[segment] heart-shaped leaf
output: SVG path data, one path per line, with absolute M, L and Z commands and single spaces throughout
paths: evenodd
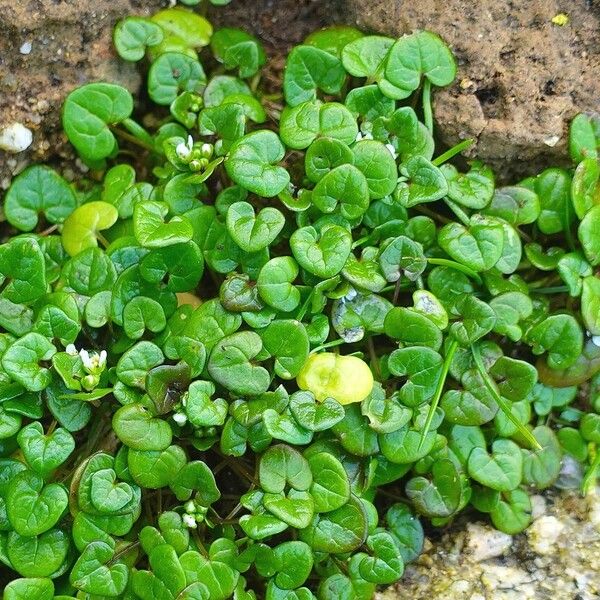
M 351 251 L 352 239 L 351 234 L 344 228 L 338 225 L 331 225 L 318 232 L 312 225 L 295 230 L 290 240 L 290 245 L 294 256 L 300 265 L 309 272 L 322 278 L 332 277 L 341 271 Z
M 97 233 L 102 230 L 108 229 L 117 221 L 118 215 L 117 209 L 112 205 L 106 202 L 100 201 L 91 201 L 75 209 L 68 217 L 63 225 L 62 236 L 62 242 L 65 249 L 70 256 L 74 256 L 88 248 L 92 248 L 97 246 Z
M 327 513 L 342 507 L 350 498 L 350 483 L 346 472 L 341 462 L 327 451 L 309 455 L 308 460 L 313 476 L 313 482 L 311 486 L 310 491 L 314 501 L 314 510 L 318 513 Z
M 172 432 L 168 423 L 161 419 L 153 417 L 143 405 L 134 403 L 123 406 L 115 412 L 112 422 L 115 432 L 121 441 L 131 448 L 139 450 L 163 450 L 171 444 Z
M 408 482 L 406 492 L 418 511 L 430 517 L 447 517 L 453 514 L 459 506 L 461 495 L 461 487 L 460 474 L 455 464 L 447 459 L 435 462 L 432 468 L 432 480 L 422 477 L 415 477 Z
M 165 203 L 157 202 L 136 203 L 133 217 L 135 237 L 141 245 L 148 248 L 159 248 L 187 242 L 192 239 L 193 231 L 192 227 L 187 218 L 176 216 L 167 222 L 163 221 L 168 212 L 168 207 Z
M 208 370 L 214 380 L 236 394 L 245 395 L 257 395 L 266 391 L 270 383 L 270 374 L 264 367 L 254 365 L 251 361 L 262 350 L 262 341 L 259 335 L 254 332 L 247 331 L 233 334 L 224 338 L 217 343 L 211 352 L 208 363 Z
M 114 548 L 103 542 L 91 542 L 83 551 L 73 567 L 69 579 L 72 585 L 79 590 L 92 594 L 111 596 L 119 596 L 125 589 L 128 581 L 129 573 L 128 566 L 120 562 L 109 564 L 114 556 Z
M 66 461 L 75 448 L 75 442 L 72 436 L 67 430 L 60 427 L 56 429 L 49 435 L 44 435 L 43 428 L 40 422 L 33 422 L 21 430 L 18 435 L 18 443 L 28 464 L 33 471 L 45 478 Z
M 248 190 L 261 196 L 270 197 L 277 195 L 287 186 L 290 180 L 288 172 L 282 167 L 275 165 L 284 158 L 285 150 L 277 135 L 271 131 L 265 130 L 259 130 L 246 135 L 234 143 L 224 164 L 228 174 L 234 182 Z
M 92 475 L 91 488 L 91 500 L 95 508 L 102 513 L 114 513 L 118 512 L 131 502 L 133 496 L 133 492 L 130 485 L 125 482 L 116 483 L 117 476 L 113 469 L 102 469 L 97 471 Z
M 54 483 L 46 485 L 41 477 L 30 471 L 23 471 L 13 478 L 6 492 L 6 508 L 9 522 L 17 533 L 24 536 L 35 536 L 50 530 L 60 519 L 68 504 L 68 493 L 62 485 Z
M 276 494 L 270 493 L 265 493 L 263 499 L 263 505 L 268 511 L 289 525 L 298 529 L 305 529 L 310 523 L 314 514 L 314 502 L 312 496 L 307 492 L 292 489 L 287 494 L 283 493 Z
M 359 572 L 364 579 L 371 582 L 382 584 L 395 582 L 401 577 L 404 571 L 404 565 L 400 551 L 391 534 L 385 531 L 381 531 L 370 535 L 367 539 L 366 544 L 372 555 L 361 559 L 359 566 Z
M 3 354 L 1 362 L 5 372 L 29 391 L 41 391 L 49 385 L 51 380 L 51 372 L 46 367 L 40 366 L 40 362 L 49 361 L 56 352 L 55 346 L 42 335 L 32 332 L 25 335 L 10 345 Z
M 403 36 L 395 42 L 390 51 L 385 65 L 385 76 L 391 83 L 402 91 L 399 99 L 406 98 L 419 87 L 422 76 L 426 78 L 434 85 L 443 87 L 452 83 L 456 74 L 456 64 L 452 53 L 439 36 L 427 31 L 419 31 L 412 34 Z
M 246 252 L 257 252 L 270 245 L 281 231 L 285 223 L 285 218 L 279 210 L 269 207 L 264 208 L 256 216 L 253 207 L 249 202 L 242 201 L 233 203 L 228 209 L 226 222 L 229 233 L 236 243 Z
M 83 158 L 94 161 L 104 159 L 115 151 L 117 145 L 116 140 L 108 126 L 124 120 L 131 115 L 133 108 L 133 100 L 130 92 L 121 86 L 105 83 L 91 83 L 75 89 L 68 95 L 63 107 L 62 120 L 65 131 L 69 139 Z
M 260 271 L 257 280 L 257 285 L 259 293 L 263 301 L 271 307 L 284 312 L 289 312 L 295 309 L 300 302 L 300 291 L 293 285 L 293 281 L 297 278 L 299 271 L 297 263 L 292 257 L 286 256 L 280 256 L 272 259 L 263 266 Z
M 36 165 L 26 169 L 14 180 L 5 197 L 4 209 L 8 221 L 14 226 L 23 231 L 32 231 L 38 223 L 38 216 L 41 212 L 48 222 L 55 223 L 62 223 L 77 206 L 75 195 L 68 183 L 56 171 L 44 166 Z
M 332 398 L 328 397 L 321 402 L 317 402 L 313 394 L 309 392 L 298 391 L 294 393 L 290 398 L 290 409 L 297 422 L 304 428 L 311 431 L 321 431 L 329 429 L 344 418 L 345 413 L 342 405 Z
M 491 456 L 484 448 L 474 448 L 469 457 L 468 464 L 469 475 L 477 481 L 488 487 L 501 491 L 507 491 L 514 490 L 521 482 L 523 475 L 523 462 L 520 448 L 512 441 L 504 439 L 498 439 L 493 443 Z
M 120 57 L 126 60 L 135 62 L 143 58 L 147 47 L 155 46 L 163 41 L 164 34 L 162 28 L 148 19 L 137 17 L 127 17 L 116 24 L 113 34 L 113 41 L 116 49 Z

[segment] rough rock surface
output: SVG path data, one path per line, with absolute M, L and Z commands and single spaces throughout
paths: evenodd
M 597 517 L 600 511 L 600 487 L 595 493 L 584 499 L 574 492 L 546 492 L 547 502 L 535 495 L 534 521 L 527 532 L 510 538 L 496 532 L 488 524 L 466 522 L 466 515 L 440 536 L 437 530 L 430 531 L 437 539 L 426 540 L 424 554 L 414 563 L 407 566 L 403 580 L 396 586 L 379 595 L 379 600 L 595 600 L 600 597 L 600 521 Z
M 456 85 L 436 95 L 435 113 L 440 137 L 450 146 L 463 138 L 474 137 L 478 142 L 470 151 L 486 161 L 502 175 L 531 174 L 543 166 L 565 161 L 568 122 L 579 111 L 600 110 L 600 0 L 495 0 L 474 2 L 469 0 L 348 0 L 351 16 L 361 28 L 396 35 L 418 29 L 430 29 L 437 32 L 450 44 L 458 59 L 459 69 Z M 552 23 L 553 16 L 565 13 L 570 20 L 563 26 Z

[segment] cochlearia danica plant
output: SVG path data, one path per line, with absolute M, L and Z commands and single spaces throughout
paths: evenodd
M 491 168 L 460 156 L 473 140 L 445 149 L 436 144 L 431 93 L 455 79 L 455 58 L 439 36 L 422 30 L 394 39 L 339 26 L 315 32 L 288 54 L 280 91 L 260 80 L 268 58 L 259 40 L 239 29 L 218 29 L 189 8 L 174 6 L 149 18 L 129 17 L 116 24 L 114 46 L 124 61 L 138 61 L 148 84 L 138 99 L 122 86 L 98 81 L 73 90 L 64 101 L 62 120 L 66 136 L 89 171 L 81 180 L 69 181 L 49 166 L 32 165 L 16 177 L 3 199 L 0 254 L 0 552 L 5 600 L 99 599 L 148 600 L 370 600 L 378 586 L 396 582 L 422 549 L 425 526 L 444 527 L 464 510 L 512 535 L 531 522 L 530 495 L 554 485 L 586 491 L 594 487 L 600 460 L 600 116 L 580 113 L 570 125 L 570 168 L 550 168 L 509 186 L 497 186 Z

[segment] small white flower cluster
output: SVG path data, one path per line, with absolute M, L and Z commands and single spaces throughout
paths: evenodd
M 80 381 L 85 390 L 92 390 L 99 384 L 101 373 L 105 370 L 107 359 L 107 351 L 103 349 L 100 353 L 92 352 L 91 353 L 84 349 L 77 350 L 74 344 L 69 344 L 65 349 L 66 353 L 72 356 L 79 356 L 86 374 Z
M 208 165 L 209 161 L 213 154 L 214 148 L 212 144 L 206 143 L 201 144 L 200 147 L 194 145 L 194 140 L 190 134 L 186 142 L 181 142 L 176 146 L 175 151 L 179 159 L 184 162 L 187 163 L 192 171 L 199 171 L 203 169 Z
M 194 500 L 190 500 L 185 503 L 184 508 L 186 512 L 182 516 L 182 520 L 185 526 L 191 529 L 196 529 L 198 524 L 204 521 L 208 510 L 205 506 L 198 505 Z

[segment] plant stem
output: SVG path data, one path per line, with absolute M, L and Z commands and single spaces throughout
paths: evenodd
M 479 284 L 483 283 L 478 273 L 474 271 L 468 267 L 460 263 L 448 259 L 440 258 L 429 258 L 428 256 L 427 260 L 429 264 L 443 266 L 451 268 L 461 272 L 465 274 L 469 277 L 475 280 Z
M 433 134 L 433 120 L 431 100 L 431 83 L 429 79 L 425 77 L 424 80 L 422 94 L 422 102 L 423 106 L 424 122 L 429 131 Z
M 439 166 L 464 150 L 469 148 L 473 144 L 475 140 L 472 138 L 468 138 L 457 144 L 436 158 L 431 161 L 434 166 Z
M 154 141 L 150 133 L 133 119 L 127 118 L 121 122 L 122 124 L 129 132 L 132 135 L 137 139 L 141 141 L 149 147 L 152 151 L 156 151 L 155 148 Z
M 441 397 L 451 362 L 458 346 L 458 342 L 454 339 L 448 348 L 438 380 L 434 395 L 432 400 L 430 406 L 419 444 L 419 451 L 422 447 L 429 432 L 433 418 Z
M 584 477 L 582 481 L 582 492 L 585 496 L 589 492 L 592 486 L 595 482 L 597 477 L 597 471 L 600 466 L 600 449 L 597 448 L 595 457 Z
M 142 148 L 151 152 L 156 152 L 155 148 L 146 144 L 146 143 L 134 136 L 127 132 L 122 130 L 115 127 L 110 127 L 111 131 L 121 138 Z
M 483 381 L 485 386 L 507 418 L 513 423 L 519 432 L 531 445 L 535 450 L 542 450 L 541 446 L 529 429 L 526 428 L 521 422 L 512 412 L 509 403 L 499 393 L 495 383 L 491 378 L 486 369 L 478 345 L 472 344 L 471 350 L 477 369 Z
M 566 286 L 556 286 L 552 287 L 529 288 L 532 293 L 547 294 L 552 294 L 568 292 L 569 288 Z
M 470 225 L 470 219 L 468 215 L 455 203 L 447 198 L 443 199 L 447 205 L 461 222 L 468 228 Z
M 338 339 L 325 343 L 313 349 L 310 353 L 313 354 L 325 349 L 338 346 L 343 344 L 346 343 L 344 339 L 338 338 Z
M 311 301 L 314 291 L 315 288 L 313 287 L 307 297 L 304 303 L 301 307 L 296 317 L 296 320 L 301 321 L 302 321 L 303 317 L 305 316 Z

